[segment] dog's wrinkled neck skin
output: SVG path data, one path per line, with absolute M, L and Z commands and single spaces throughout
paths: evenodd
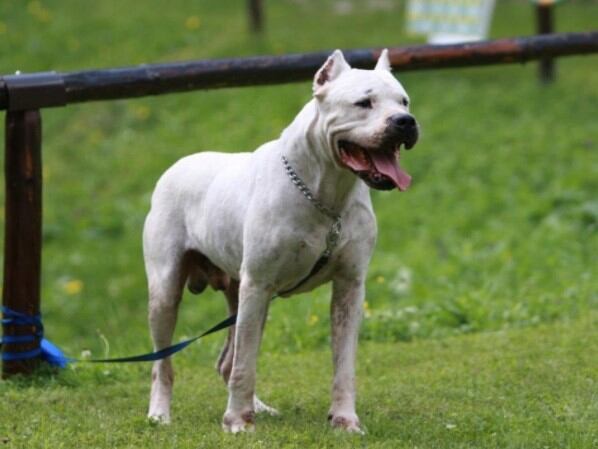
M 328 129 L 328 125 L 319 110 L 316 99 L 311 99 L 304 107 L 295 119 L 283 132 L 280 139 L 285 152 L 284 156 L 288 159 L 291 165 L 306 184 L 318 200 L 331 209 L 339 213 L 343 210 L 347 200 L 359 180 L 354 174 L 340 166 L 336 159 L 330 138 L 327 133 L 322 131 Z

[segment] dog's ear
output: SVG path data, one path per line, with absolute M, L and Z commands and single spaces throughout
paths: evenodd
M 388 55 L 388 51 L 386 48 L 382 50 L 374 70 L 382 70 L 391 71 L 391 66 Z
M 316 96 L 321 93 L 324 86 L 335 79 L 343 72 L 351 68 L 344 58 L 343 53 L 337 48 L 318 71 L 314 77 L 313 86 L 313 91 Z

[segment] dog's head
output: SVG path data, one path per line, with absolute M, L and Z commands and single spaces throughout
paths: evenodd
M 403 87 L 392 74 L 387 50 L 382 51 L 374 70 L 352 69 L 345 60 L 341 51 L 337 49 L 327 60 L 314 77 L 313 90 L 319 112 L 323 119 L 324 129 L 328 147 L 335 161 L 342 167 L 353 171 L 372 188 L 386 190 L 397 188 L 402 191 L 409 187 L 412 178 L 399 165 L 400 148 L 411 149 L 418 139 L 418 126 L 416 120 L 409 112 L 409 98 Z

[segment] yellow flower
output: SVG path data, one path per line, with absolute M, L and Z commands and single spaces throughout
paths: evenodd
M 98 128 L 95 128 L 88 134 L 87 139 L 89 143 L 94 145 L 98 144 L 104 140 L 105 136 L 102 130 Z
M 52 21 L 52 14 L 47 8 L 42 5 L 40 1 L 32 1 L 28 3 L 27 9 L 30 15 L 40 22 L 45 23 Z
M 308 323 L 310 326 L 314 326 L 319 320 L 319 318 L 317 315 L 313 314 L 309 316 Z
M 76 295 L 80 293 L 83 289 L 84 285 L 82 281 L 81 280 L 73 279 L 74 280 L 67 281 L 63 286 L 64 291 L 69 295 Z
M 198 16 L 190 16 L 186 19 L 185 23 L 185 27 L 190 30 L 195 30 L 199 28 L 201 23 L 201 22 Z
M 380 275 L 376 277 L 376 282 L 380 284 L 384 283 L 385 281 L 385 280 L 384 276 Z
M 139 105 L 133 108 L 133 114 L 135 118 L 141 121 L 144 121 L 148 119 L 151 113 L 151 112 L 150 108 L 144 105 Z
M 70 51 L 76 51 L 80 49 L 80 42 L 78 39 L 71 37 L 67 39 L 67 46 Z

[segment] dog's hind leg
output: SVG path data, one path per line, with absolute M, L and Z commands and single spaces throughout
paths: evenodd
M 233 363 L 235 332 L 235 326 L 231 326 L 228 331 L 228 335 L 220 354 L 216 363 L 216 368 L 227 385 L 230 377 Z M 238 312 L 238 304 L 239 282 L 232 278 L 224 292 L 228 304 L 229 316 Z M 254 412 L 259 413 L 265 412 L 275 416 L 279 414 L 278 410 L 264 403 L 254 394 Z M 265 318 L 262 324 L 262 331 L 265 324 Z
M 178 309 L 186 276 L 186 261 L 181 247 L 164 239 L 151 239 L 144 235 L 144 255 L 148 280 L 149 298 L 149 324 L 155 350 L 159 350 L 171 345 L 176 322 Z M 148 418 L 154 421 L 165 423 L 170 422 L 170 407 L 174 378 L 174 373 L 170 357 L 160 360 L 153 363 L 151 391 Z
M 178 308 L 181 296 L 182 284 L 179 274 L 176 269 L 166 269 L 162 275 L 153 277 L 149 282 L 150 297 L 149 312 L 149 323 L 155 351 L 157 351 L 171 345 L 177 317 Z M 150 402 L 148 417 L 153 420 L 165 423 L 170 422 L 170 404 L 174 379 L 174 374 L 171 357 L 154 362 L 152 373 L 152 380 Z
M 171 346 L 182 290 L 182 282 L 178 268 L 165 268 L 163 273 L 153 275 L 149 282 L 150 297 L 149 314 L 149 322 L 155 351 Z M 172 366 L 171 357 L 154 362 L 152 373 L 152 380 L 150 402 L 148 417 L 153 420 L 165 423 L 170 422 L 170 405 L 174 380 L 174 371 Z

